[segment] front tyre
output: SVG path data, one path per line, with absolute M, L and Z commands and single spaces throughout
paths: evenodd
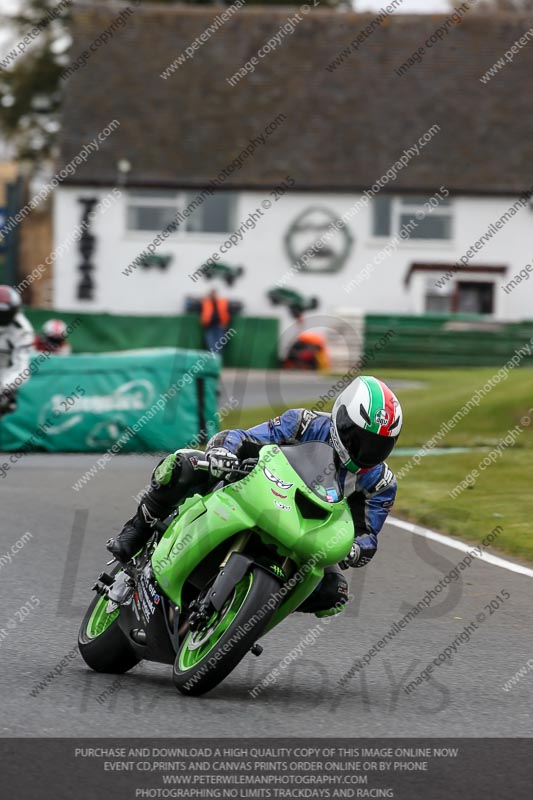
M 109 609 L 107 597 L 97 595 L 88 608 L 80 628 L 78 639 L 79 651 L 86 664 L 94 671 L 118 674 L 127 672 L 140 661 L 129 644 L 118 623 L 120 608 Z
M 279 581 L 271 575 L 257 567 L 241 579 L 220 611 L 213 614 L 205 627 L 197 631 L 189 631 L 179 650 L 174 663 L 173 678 L 176 688 L 184 694 L 196 696 L 203 694 L 218 685 L 238 664 L 262 634 L 276 610 L 278 603 L 271 602 L 271 609 L 266 604 L 279 587 Z

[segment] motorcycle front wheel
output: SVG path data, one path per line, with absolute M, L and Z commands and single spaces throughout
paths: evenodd
M 279 588 L 279 580 L 257 566 L 241 579 L 220 611 L 215 612 L 200 630 L 189 631 L 180 647 L 174 663 L 173 678 L 176 688 L 184 694 L 198 696 L 214 688 L 234 669 L 262 634 L 277 608 L 279 601 L 268 602 Z

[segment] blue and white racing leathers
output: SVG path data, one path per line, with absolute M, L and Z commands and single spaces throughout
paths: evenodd
M 377 549 L 377 537 L 385 522 L 394 502 L 397 486 L 394 475 L 385 462 L 370 469 L 362 470 L 356 474 L 351 473 L 342 467 L 339 468 L 338 481 L 351 510 L 353 518 L 356 540 L 361 549 L 361 558 L 356 566 L 363 566 L 373 557 Z M 207 445 L 207 451 L 213 447 L 225 447 L 241 458 L 246 449 L 246 443 L 265 444 L 269 443 L 286 444 L 309 442 L 325 442 L 332 445 L 330 431 L 332 422 L 330 414 L 302 409 L 289 409 L 280 416 L 246 430 L 228 430 L 215 435 Z

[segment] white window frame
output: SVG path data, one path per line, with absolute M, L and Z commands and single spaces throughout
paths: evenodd
M 390 230 L 388 234 L 378 234 L 374 233 L 375 215 L 375 207 L 372 205 L 371 221 L 371 242 L 376 245 L 382 246 L 384 241 L 389 240 L 398 234 L 401 228 L 400 220 L 402 215 L 407 214 L 416 219 L 416 211 L 424 210 L 426 217 L 433 216 L 450 217 L 450 238 L 418 238 L 411 235 L 407 240 L 401 240 L 399 247 L 410 247 L 423 248 L 429 245 L 445 248 L 452 246 L 455 234 L 455 220 L 453 200 L 448 198 L 446 205 L 439 204 L 430 213 L 426 213 L 424 208 L 423 203 L 429 201 L 431 194 L 421 202 L 408 202 L 415 199 L 415 196 L 403 195 L 388 195 L 391 202 L 390 217 Z M 422 197 L 417 195 L 416 200 Z
M 144 239 L 148 236 L 160 234 L 162 229 L 143 229 L 129 228 L 128 223 L 129 210 L 132 206 L 157 208 L 164 207 L 173 207 L 176 214 L 184 210 L 201 191 L 188 191 L 182 190 L 176 191 L 160 190 L 159 195 L 157 190 L 150 190 L 129 188 L 125 193 L 123 228 L 126 238 Z M 224 232 L 190 231 L 186 229 L 187 219 L 181 221 L 177 230 L 169 234 L 168 241 L 184 240 L 189 241 L 193 239 L 210 240 L 218 239 L 234 232 L 237 216 L 237 206 L 239 198 L 238 192 L 225 192 L 231 195 L 234 208 L 230 210 L 230 223 L 229 230 Z

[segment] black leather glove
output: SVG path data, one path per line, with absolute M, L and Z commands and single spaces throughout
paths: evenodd
M 370 555 L 365 554 L 358 543 L 356 538 L 349 553 L 339 564 L 341 569 L 345 570 L 351 567 L 358 568 L 366 565 L 372 559 L 374 552 L 372 551 Z
M 361 549 L 359 545 L 354 541 L 351 549 L 347 556 L 341 561 L 338 563 L 341 569 L 345 570 L 351 567 L 356 567 L 361 557 Z

